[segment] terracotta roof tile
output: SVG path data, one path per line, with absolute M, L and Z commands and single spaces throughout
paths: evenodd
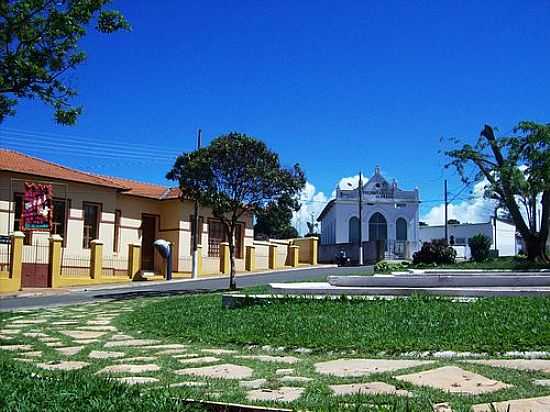
M 117 189 L 125 194 L 161 200 L 170 199 L 177 199 L 180 195 L 180 190 L 177 188 L 169 188 L 159 185 L 134 181 L 135 180 L 98 175 L 73 169 L 11 150 L 4 149 L 0 149 L 0 170 L 32 175 L 49 178 L 95 185 Z

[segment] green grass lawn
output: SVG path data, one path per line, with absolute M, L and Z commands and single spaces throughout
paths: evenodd
M 9 354 L 0 352 L 0 385 L 2 392 L 0 399 L 0 410 L 14 412 L 43 412 L 80 411 L 84 412 L 131 411 L 141 412 L 146 411 L 164 412 L 187 411 L 205 411 L 194 406 L 184 405 L 162 391 L 150 392 L 144 392 L 136 386 L 130 386 L 100 378 L 89 373 L 81 372 L 72 372 L 58 373 L 39 370 L 25 364 L 9 359 Z
M 121 316 L 118 320 L 121 328 L 143 331 L 146 335 L 212 345 L 264 345 L 313 348 L 317 350 L 355 350 L 361 353 L 375 354 L 383 350 L 389 354 L 413 351 L 429 351 L 450 350 L 495 353 L 514 350 L 550 350 L 550 298 L 487 298 L 468 303 L 453 302 L 447 299 L 430 297 L 414 297 L 410 299 L 363 301 L 285 301 L 230 310 L 222 308 L 220 295 L 210 294 L 194 296 L 170 298 L 146 304 L 137 310 Z

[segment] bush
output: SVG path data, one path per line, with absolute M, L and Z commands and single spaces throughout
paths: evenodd
M 468 244 L 470 248 L 471 255 L 471 259 L 477 262 L 481 262 L 485 261 L 490 257 L 490 253 L 491 241 L 488 237 L 480 233 L 472 237 L 468 240 Z
M 423 243 L 421 249 L 413 254 L 413 264 L 454 264 L 456 257 L 456 251 L 451 247 L 447 243 L 444 239 Z
M 409 262 L 401 262 L 397 263 L 393 262 L 381 261 L 377 263 L 376 263 L 374 268 L 374 272 L 377 273 L 388 273 L 396 271 L 401 271 L 405 270 L 409 268 Z

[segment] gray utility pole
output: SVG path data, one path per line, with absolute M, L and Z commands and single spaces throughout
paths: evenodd
M 448 244 L 449 237 L 448 239 L 448 194 L 447 183 L 447 179 L 445 179 L 444 182 L 444 196 L 445 208 L 444 212 L 445 226 L 445 239 Z
M 363 265 L 363 257 L 362 236 L 362 186 L 363 188 L 362 180 L 361 171 L 359 171 L 359 265 Z
M 193 235 L 193 244 L 192 267 L 192 278 L 197 279 L 199 275 L 198 270 L 198 240 L 201 233 L 199 233 L 200 228 L 199 227 L 199 204 L 197 200 L 195 200 L 194 205 L 193 228 L 194 226 Z M 201 146 L 201 129 L 198 129 L 197 138 L 197 151 Z

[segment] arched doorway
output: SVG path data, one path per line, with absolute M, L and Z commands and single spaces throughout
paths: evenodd
M 396 222 L 396 240 L 399 241 L 407 241 L 407 237 L 408 227 L 406 220 L 403 218 L 398 218 Z
M 358 217 L 353 216 L 355 217 L 350 218 L 349 223 L 349 243 L 351 243 L 355 244 L 359 242 L 360 234 L 359 220 Z
M 384 216 L 380 213 L 376 211 L 369 220 L 369 241 L 380 240 L 387 241 L 387 222 Z

